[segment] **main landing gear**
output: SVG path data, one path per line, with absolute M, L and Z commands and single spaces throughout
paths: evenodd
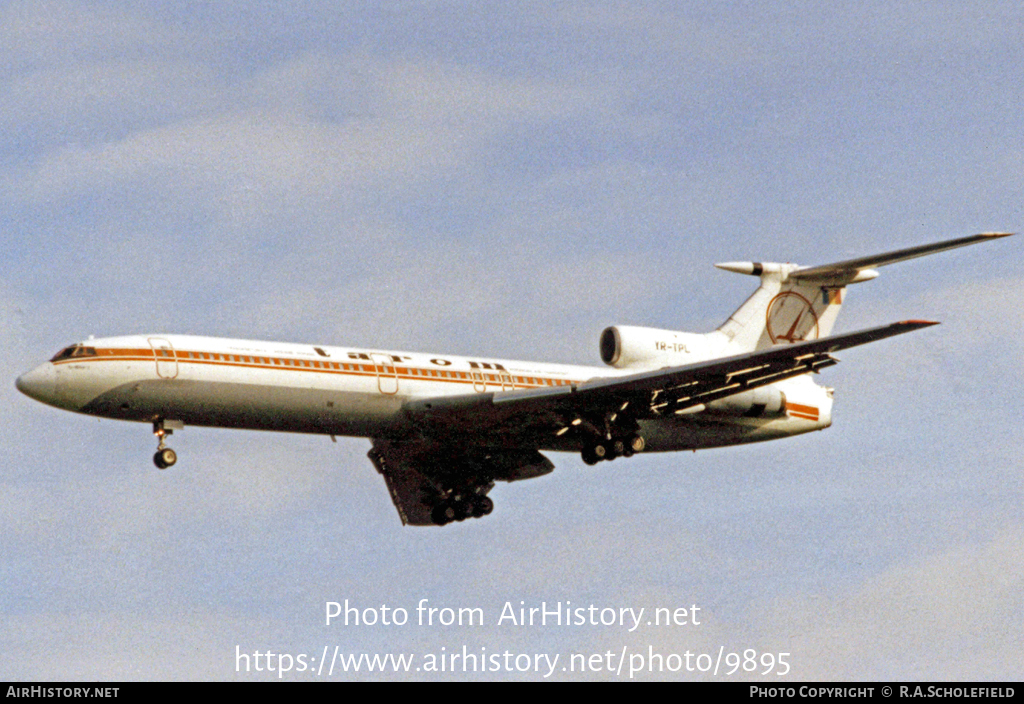
M 454 491 L 448 498 L 444 499 L 435 506 L 431 513 L 431 518 L 435 524 L 442 526 L 454 521 L 462 521 L 468 518 L 478 518 L 490 514 L 494 507 L 493 501 L 485 495 L 479 494 L 464 494 Z
M 165 445 L 165 437 L 172 434 L 174 428 L 166 426 L 177 426 L 179 430 L 184 425 L 175 423 L 172 421 L 166 422 L 162 419 L 153 422 L 154 433 L 159 439 L 158 447 L 153 459 L 155 465 L 162 470 L 174 465 L 177 460 L 176 452 Z
M 606 440 L 591 441 L 584 445 L 581 455 L 584 462 L 589 465 L 594 465 L 601 461 L 614 459 L 618 457 L 629 457 L 644 450 L 646 445 L 645 440 L 638 434 Z
M 612 460 L 618 457 L 630 457 L 645 450 L 646 442 L 640 433 L 640 427 L 636 417 L 629 409 L 630 402 L 626 401 L 616 410 L 607 413 L 602 417 L 577 417 L 558 431 L 557 436 L 574 430 L 582 436 L 582 446 L 581 457 L 586 464 L 593 465 L 605 460 Z

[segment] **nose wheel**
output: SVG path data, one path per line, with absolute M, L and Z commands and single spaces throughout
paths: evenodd
M 175 421 L 165 423 L 162 419 L 153 422 L 154 432 L 159 441 L 157 451 L 153 457 L 153 460 L 156 467 L 162 470 L 172 466 L 176 463 L 177 459 L 176 451 L 166 446 L 165 440 L 166 436 L 171 435 L 174 430 L 170 427 L 166 427 Z M 178 428 L 183 427 L 183 424 L 177 423 Z
M 168 447 L 166 447 L 156 452 L 153 459 L 156 466 L 160 469 L 165 469 L 175 464 L 178 459 L 174 450 Z

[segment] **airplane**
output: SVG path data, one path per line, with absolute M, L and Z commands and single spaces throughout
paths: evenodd
M 848 285 L 875 279 L 881 266 L 1007 236 L 1013 233 L 985 233 L 807 268 L 792 263 L 730 262 L 715 265 L 718 269 L 760 278 L 757 290 L 716 330 L 703 334 L 630 326 L 606 327 L 599 339 L 600 356 L 607 368 L 371 349 L 160 334 L 89 339 L 69 346 L 16 380 L 17 389 L 42 403 L 83 414 L 151 424 L 159 442 L 153 463 L 162 470 L 176 464 L 177 455 L 165 438 L 188 425 L 367 437 L 373 444 L 368 456 L 383 477 L 403 525 L 441 525 L 490 514 L 495 506 L 488 494 L 497 481 L 512 482 L 549 474 L 555 466 L 541 451 L 577 452 L 588 465 L 643 453 L 702 449 L 778 439 L 829 428 L 834 389 L 816 384 L 811 375 L 837 363 L 834 352 L 938 324 L 930 321 L 912 320 L 831 336 Z

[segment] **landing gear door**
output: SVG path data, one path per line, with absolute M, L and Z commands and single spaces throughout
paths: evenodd
M 149 344 L 153 350 L 157 373 L 158 377 L 165 379 L 173 379 L 177 377 L 178 373 L 178 365 L 175 351 L 169 340 L 162 338 L 148 338 Z

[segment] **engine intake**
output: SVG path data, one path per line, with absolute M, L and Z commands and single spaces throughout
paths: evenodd
M 619 368 L 676 366 L 700 361 L 708 357 L 709 347 L 706 336 L 697 334 L 658 329 L 629 326 L 615 326 L 607 328 L 602 332 L 599 343 L 600 358 L 608 365 Z

